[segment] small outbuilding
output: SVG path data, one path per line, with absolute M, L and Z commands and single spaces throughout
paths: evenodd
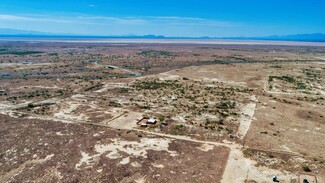
M 33 64 L 33 62 L 25 61 L 21 62 L 22 65 L 29 65 Z
M 154 125 L 158 122 L 157 121 L 155 118 L 143 117 L 142 119 L 138 120 L 137 125 L 141 127 L 147 127 L 153 125 Z
M 156 124 L 157 122 L 157 120 L 153 118 L 149 118 L 151 119 L 148 119 L 147 123 L 150 124 Z

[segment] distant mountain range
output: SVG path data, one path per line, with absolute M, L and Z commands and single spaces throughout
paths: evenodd
M 39 38 L 122 38 L 137 39 L 135 38 L 142 39 L 213 39 L 236 40 L 259 40 L 282 41 L 293 41 L 316 42 L 325 42 L 325 34 L 320 33 L 308 34 L 285 35 L 281 36 L 277 35 L 261 37 L 210 37 L 206 36 L 202 37 L 169 37 L 157 35 L 131 35 L 109 36 L 104 36 L 106 35 L 100 36 L 88 35 L 66 34 L 52 33 L 33 31 L 24 30 L 8 29 L 0 29 L 0 37 L 24 37 L 26 38 L 30 37 Z
M 43 32 L 33 31 L 25 30 L 9 29 L 0 29 L 0 36 L 11 36 L 26 35 L 24 36 L 31 35 L 55 35 L 57 34 Z
M 312 34 L 303 34 L 289 35 L 285 35 L 281 36 L 277 35 L 262 37 L 225 37 L 222 39 L 230 39 L 249 40 L 266 40 L 285 41 L 299 41 L 318 42 L 325 42 L 325 34 L 319 33 L 316 33 Z

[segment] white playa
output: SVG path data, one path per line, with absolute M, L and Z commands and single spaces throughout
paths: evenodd
M 114 38 L 82 38 L 84 39 L 72 38 L 68 39 L 52 38 L 44 39 L 46 38 L 1 38 L 0 41 L 20 41 L 37 43 L 38 42 L 51 42 L 74 43 L 106 43 L 115 45 L 118 44 L 134 44 L 138 43 L 150 44 L 154 43 L 159 44 L 197 44 L 220 45 L 279 45 L 302 46 L 325 46 L 325 43 L 321 42 L 310 42 L 288 41 L 275 41 L 253 40 L 234 40 L 212 39 L 130 39 L 124 38 L 126 39 Z

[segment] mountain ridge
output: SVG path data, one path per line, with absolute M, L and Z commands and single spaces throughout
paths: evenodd
M 0 29 L 0 37 L 34 37 L 57 38 L 128 38 L 133 39 L 131 38 L 154 39 L 213 39 L 236 40 L 257 40 L 280 41 L 294 41 L 317 42 L 325 42 L 325 34 L 321 33 L 305 34 L 283 35 L 262 36 L 258 37 L 247 36 L 229 37 L 211 37 L 207 36 L 195 37 L 178 37 L 158 35 L 150 35 L 152 34 L 144 35 L 131 35 L 133 34 L 127 35 L 82 35 L 78 34 L 58 33 L 53 33 L 36 31 L 28 30 L 6 29 Z

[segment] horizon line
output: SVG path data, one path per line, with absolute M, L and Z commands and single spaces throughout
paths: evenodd
M 269 41 L 293 41 L 298 42 L 296 41 L 307 42 L 325 42 L 325 34 L 321 33 L 304 34 L 286 35 L 282 35 L 260 36 L 255 37 L 249 36 L 240 36 L 222 37 L 200 36 L 169 36 L 148 34 L 146 35 L 132 35 L 134 34 L 126 35 L 92 35 L 72 34 L 68 34 L 44 33 L 40 32 L 39 34 L 35 33 L 7 34 L 0 34 L 0 38 L 71 38 L 80 39 L 84 38 L 93 39 L 99 38 L 116 39 L 120 38 L 121 39 L 191 39 L 214 40 L 218 39 L 221 40 L 236 40 Z M 320 36 L 320 38 L 308 37 L 309 36 L 314 36 L 316 35 Z M 305 38 L 299 38 L 299 36 L 305 36 Z

